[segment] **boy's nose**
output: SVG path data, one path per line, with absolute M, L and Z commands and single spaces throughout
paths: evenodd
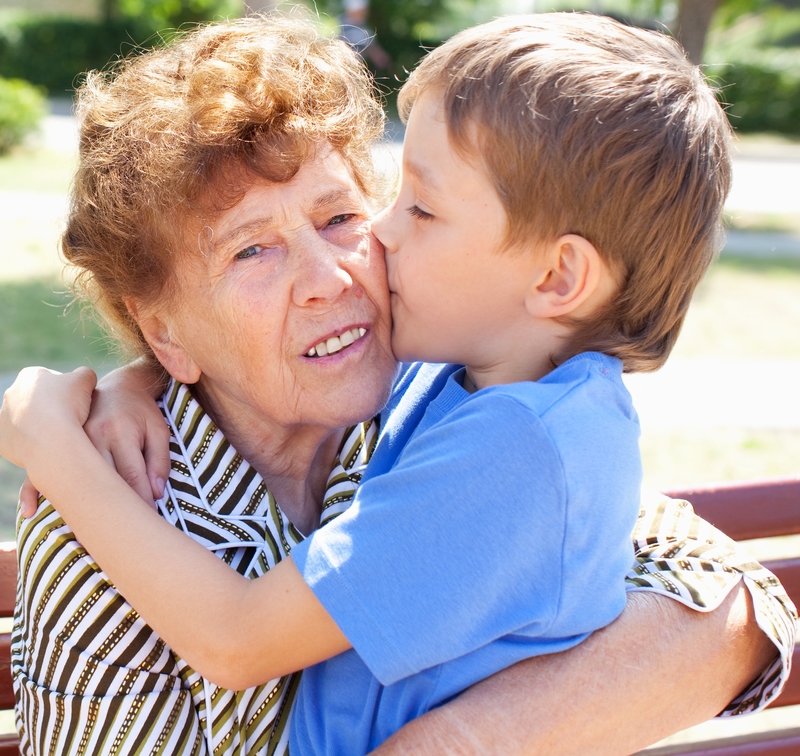
M 374 217 L 371 226 L 371 230 L 373 234 L 384 247 L 387 254 L 393 252 L 395 248 L 392 230 L 391 231 L 394 209 L 394 203 L 383 210 Z

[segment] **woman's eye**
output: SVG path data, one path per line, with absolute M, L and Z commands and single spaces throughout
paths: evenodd
M 235 255 L 235 259 L 240 260 L 248 259 L 256 256 L 260 252 L 262 248 L 258 245 L 252 245 L 242 250 Z
M 433 218 L 433 215 L 423 210 L 416 205 L 412 205 L 411 207 L 407 208 L 407 211 L 411 216 L 421 220 L 429 220 Z
M 329 226 L 337 225 L 341 225 L 349 220 L 354 217 L 354 214 L 340 214 L 332 217 L 328 222 Z

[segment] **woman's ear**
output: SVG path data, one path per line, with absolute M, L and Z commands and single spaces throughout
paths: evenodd
M 537 277 L 531 283 L 525 301 L 526 308 L 531 315 L 538 318 L 555 318 L 568 315 L 577 316 L 599 304 L 598 298 L 605 295 L 605 279 L 611 277 L 595 246 L 585 238 L 575 234 L 568 234 L 560 237 L 546 247 L 542 255 L 543 264 L 538 267 Z
M 151 348 L 156 358 L 172 377 L 185 384 L 192 384 L 198 381 L 202 372 L 197 364 L 182 345 L 174 336 L 168 319 L 164 316 L 138 304 L 131 300 L 125 300 L 126 306 L 131 316 L 137 323 L 145 339 Z

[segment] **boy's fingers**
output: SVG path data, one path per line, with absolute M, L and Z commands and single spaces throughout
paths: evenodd
M 168 427 L 162 422 L 148 424 L 144 450 L 144 458 L 153 499 L 158 500 L 163 496 L 165 488 L 165 482 L 168 478 L 170 469 L 170 462 L 169 443 L 170 435 Z
M 147 471 L 144 458 L 141 451 L 137 448 L 128 449 L 124 446 L 120 446 L 114 452 L 113 464 L 117 472 L 134 491 L 150 506 L 154 506 L 154 498 L 152 494 L 150 482 L 147 475 Z
M 119 444 L 112 450 L 104 446 L 95 445 L 98 451 L 111 468 L 115 470 L 139 496 L 152 506 L 154 498 L 151 493 L 143 456 L 137 445 L 131 445 Z
M 24 518 L 29 518 L 35 515 L 38 506 L 39 493 L 35 487 L 27 476 L 21 487 L 19 494 L 20 509 L 21 513 Z
M 73 376 L 90 391 L 95 389 L 97 382 L 97 375 L 93 370 L 85 366 L 81 366 L 72 371 Z

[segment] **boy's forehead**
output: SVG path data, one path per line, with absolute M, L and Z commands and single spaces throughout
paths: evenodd
M 405 174 L 414 178 L 420 183 L 424 185 L 426 189 L 434 193 L 441 193 L 441 188 L 440 183 L 437 179 L 437 172 L 428 166 L 416 161 L 410 157 L 406 157 L 403 162 L 403 169 Z
M 459 163 L 460 168 L 487 174 L 478 146 L 478 125 L 470 124 L 466 130 L 467 140 L 463 144 L 453 139 L 448 125 L 441 93 L 435 90 L 425 90 L 416 100 L 409 115 L 403 151 L 403 171 L 431 191 L 440 193 L 445 189 L 444 184 L 448 169 Z

